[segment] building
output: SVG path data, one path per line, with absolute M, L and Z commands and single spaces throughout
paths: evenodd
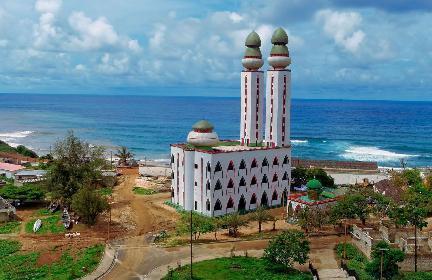
M 47 172 L 46 170 L 21 170 L 17 172 L 16 172 L 14 176 L 16 185 L 18 183 L 23 184 L 21 183 L 26 183 L 39 182 L 45 180 Z
M 241 100 L 240 133 L 238 140 L 220 141 L 213 125 L 207 121 L 203 120 L 196 123 L 188 135 L 186 143 L 171 144 L 172 194 L 172 202 L 188 210 L 193 210 L 208 216 L 220 216 L 225 214 L 252 210 L 260 206 L 277 206 L 282 204 L 289 194 L 291 173 L 290 119 L 291 79 L 291 71 L 287 68 L 291 62 L 287 46 L 288 37 L 285 31 L 279 27 L 274 33 L 271 40 L 273 46 L 268 60 L 270 67 L 264 80 L 264 72 L 259 70 L 264 64 L 260 50 L 261 40 L 257 33 L 253 32 L 248 35 L 245 43 L 246 49 L 242 62 L 244 69 L 241 74 Z M 265 114 L 263 114 L 264 87 L 265 89 Z M 263 127 L 265 122 L 265 136 Z
M 291 215 L 303 208 L 309 207 L 313 207 L 322 208 L 330 206 L 336 203 L 339 197 L 332 192 L 326 191 L 318 179 L 312 179 L 306 184 L 307 193 L 301 192 L 293 194 L 288 197 L 287 212 Z
M 16 209 L 6 200 L 1 197 L 0 198 L 0 222 L 6 222 L 11 220 L 15 217 L 16 213 Z
M 25 167 L 20 165 L 12 164 L 8 163 L 4 163 L 0 162 L 0 176 L 2 175 L 9 179 L 12 178 L 14 178 L 15 174 L 19 171 L 25 169 Z

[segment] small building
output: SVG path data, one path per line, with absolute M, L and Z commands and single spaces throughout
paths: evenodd
M 9 179 L 14 178 L 15 174 L 19 171 L 25 169 L 25 167 L 20 165 L 12 164 L 8 163 L 4 163 L 0 162 L 0 176 L 2 175 Z
M 45 170 L 21 170 L 17 172 L 14 177 L 15 178 L 15 182 L 21 183 L 25 183 L 38 182 L 44 180 L 47 173 L 47 171 Z
M 320 208 L 327 207 L 334 204 L 338 200 L 338 196 L 328 191 L 325 191 L 321 183 L 317 179 L 313 179 L 308 182 L 306 186 L 307 189 L 307 193 L 304 192 L 292 194 L 288 197 L 288 207 L 287 209 L 288 213 L 292 213 L 306 207 L 318 207 Z
M 395 187 L 391 180 L 387 179 L 384 179 L 374 184 L 373 187 L 374 192 L 379 193 L 392 199 L 396 202 L 397 202 L 401 201 L 402 197 L 401 198 L 402 194 L 399 189 L 400 188 Z
M 16 209 L 6 200 L 1 197 L 0 198 L 0 222 L 6 222 L 12 220 L 16 214 Z

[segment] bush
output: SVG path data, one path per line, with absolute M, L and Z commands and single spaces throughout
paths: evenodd
M 0 234 L 9 234 L 14 233 L 19 231 L 19 226 L 20 228 L 21 223 L 17 221 L 11 221 L 13 222 L 0 223 Z
M 21 246 L 21 244 L 19 241 L 9 240 L 4 240 L 0 239 L 0 258 L 2 258 L 12 254 L 20 250 Z
M 134 187 L 133 189 L 133 193 L 140 195 L 151 195 L 157 193 L 157 192 L 153 190 L 140 187 Z
M 29 200 L 40 200 L 44 198 L 45 194 L 45 193 L 40 187 L 40 186 L 33 184 L 24 184 L 23 186 L 19 187 L 18 187 L 11 185 L 7 185 L 0 189 L 0 196 L 6 199 Z
M 97 192 L 93 190 L 88 187 L 82 187 L 77 193 L 73 195 L 72 200 L 72 206 L 73 210 L 77 212 L 80 217 L 82 217 L 84 223 L 92 225 L 96 223 L 97 218 L 101 213 L 109 208 L 108 202 Z

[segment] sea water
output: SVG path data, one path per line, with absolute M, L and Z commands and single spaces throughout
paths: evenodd
M 72 130 L 78 135 L 91 143 L 105 145 L 109 150 L 121 145 L 129 147 L 138 158 L 165 160 L 169 159 L 169 144 L 184 142 L 192 126 L 197 120 L 207 119 L 213 123 L 216 131 L 221 139 L 239 139 L 240 98 L 192 97 L 163 97 L 123 95 L 48 95 L 26 94 L 0 94 L 0 139 L 14 145 L 25 144 L 40 154 L 48 153 L 54 142 L 64 136 L 68 130 Z M 376 161 L 382 166 L 398 167 L 402 159 L 410 166 L 432 166 L 432 102 L 364 101 L 330 100 L 315 100 L 293 99 L 291 111 L 291 142 L 293 146 L 292 154 L 297 157 L 318 159 Z

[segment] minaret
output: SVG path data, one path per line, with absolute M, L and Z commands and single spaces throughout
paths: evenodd
M 272 147 L 281 147 L 290 145 L 290 106 L 291 92 L 290 88 L 291 80 L 291 70 L 286 68 L 291 62 L 288 49 L 286 45 L 288 44 L 288 37 L 286 33 L 282 28 L 278 28 L 273 34 L 271 40 L 273 46 L 268 61 L 272 69 L 267 70 L 266 93 L 266 124 L 265 137 L 266 145 Z
M 259 35 L 254 31 L 247 36 L 245 44 L 246 48 L 242 64 L 245 67 L 241 74 L 241 111 L 240 134 L 241 145 L 257 144 L 263 141 L 262 132 L 262 107 L 264 91 L 264 78 L 263 71 L 259 71 L 259 69 L 263 64 L 262 55 L 260 50 L 261 42 Z

